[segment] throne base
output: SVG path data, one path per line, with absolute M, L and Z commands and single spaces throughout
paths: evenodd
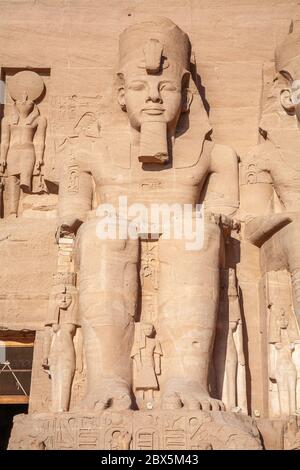
M 131 411 L 118 412 L 107 410 L 100 413 L 73 412 L 20 414 L 15 417 L 9 445 L 9 450 L 148 450 L 243 450 L 247 449 L 256 450 L 262 449 L 260 436 L 254 419 L 244 415 L 227 412 L 191 411 Z

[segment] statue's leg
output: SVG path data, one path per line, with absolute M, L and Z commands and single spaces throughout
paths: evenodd
M 32 179 L 34 170 L 35 160 L 35 155 L 29 153 L 24 161 L 21 167 L 20 182 L 20 188 L 21 188 L 23 192 L 27 193 L 31 191 L 32 187 Z
M 59 368 L 59 374 L 57 382 L 58 388 L 58 412 L 69 410 L 72 384 L 75 371 L 75 350 L 73 340 L 73 335 L 75 327 L 71 324 L 63 324 L 60 329 L 59 334 L 60 345 Z
M 288 380 L 286 372 L 282 372 L 276 374 L 276 379 L 278 390 L 279 407 L 281 416 L 288 416 L 290 413 L 290 408 L 288 386 Z
M 226 400 L 223 398 L 225 405 L 226 403 L 226 408 L 229 411 L 233 410 L 237 405 L 237 368 L 238 364 L 237 357 L 237 353 L 233 337 L 233 333 L 230 327 L 228 332 L 227 347 L 226 370 Z
M 50 376 L 51 380 L 51 399 L 50 412 L 57 412 L 59 407 L 59 395 L 58 391 L 59 387 L 59 369 L 60 365 L 58 364 L 59 360 L 57 353 L 59 340 L 56 332 L 55 332 L 52 339 L 51 346 L 48 359 Z
M 102 240 L 96 235 L 97 219 L 86 223 L 80 228 L 76 250 L 79 256 L 79 294 L 80 314 L 87 367 L 87 394 L 83 402 L 79 407 L 89 409 L 102 409 L 107 406 L 111 406 L 116 409 L 128 409 L 131 405 L 131 391 L 132 375 L 130 354 L 132 346 L 134 330 L 134 317 L 137 303 L 138 283 L 137 267 L 139 248 L 139 240 Z
M 218 410 L 224 408 L 222 402 L 211 398 L 208 389 L 208 372 L 215 333 L 219 291 L 219 267 L 221 243 L 221 235 L 219 226 L 208 221 L 205 225 L 205 237 L 203 247 L 197 251 L 187 251 L 185 240 L 159 240 L 160 275 L 159 284 L 159 318 L 157 332 L 162 348 L 162 380 L 161 384 L 162 404 L 164 408 L 174 409 L 184 406 L 190 409 L 211 409 Z
M 16 217 L 18 213 L 19 202 L 20 198 L 20 180 L 18 176 L 12 175 L 7 178 L 7 188 L 8 210 L 8 216 L 12 217 Z
M 289 400 L 289 413 L 290 415 L 295 414 L 296 410 L 296 387 L 297 383 L 296 372 L 293 371 L 292 370 L 288 379 Z

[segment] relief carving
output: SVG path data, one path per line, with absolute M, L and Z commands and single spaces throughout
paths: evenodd
M 68 411 L 70 400 L 72 383 L 75 371 L 76 361 L 75 350 L 73 340 L 76 328 L 79 324 L 78 317 L 78 293 L 75 284 L 75 276 L 70 273 L 60 273 L 54 277 L 54 285 L 50 295 L 48 317 L 45 322 L 45 334 L 43 368 L 48 369 L 51 378 L 52 394 L 52 402 L 51 411 L 56 412 Z
M 10 81 L 8 87 L 8 91 L 13 101 L 13 112 L 11 116 L 3 118 L 2 123 L 1 148 L 0 165 L 2 175 L 5 174 L 8 194 L 8 215 L 17 218 L 21 191 L 29 193 L 33 190 L 32 181 L 34 175 L 40 176 L 40 182 L 39 187 L 35 192 L 40 192 L 45 190 L 41 174 L 41 169 L 44 163 L 44 158 L 45 142 L 47 122 L 46 118 L 40 115 L 39 107 L 36 103 L 44 91 L 44 83 L 41 77 L 37 73 L 30 71 L 22 71 L 14 75 Z
M 217 385 L 218 396 L 222 397 L 227 410 L 238 412 L 247 413 L 246 380 L 246 367 L 244 351 L 243 328 L 238 285 L 235 271 L 232 267 L 221 272 L 221 294 L 217 333 L 215 341 L 215 353 L 214 357 L 215 367 L 215 373 Z
M 139 409 L 152 409 L 154 406 L 154 400 L 153 391 L 159 388 L 157 376 L 161 374 L 161 357 L 163 354 L 160 344 L 156 337 L 152 337 L 156 334 L 153 325 L 149 323 L 137 323 L 135 331 L 135 339 L 131 353 L 134 364 L 134 386 L 136 394 L 136 398 Z

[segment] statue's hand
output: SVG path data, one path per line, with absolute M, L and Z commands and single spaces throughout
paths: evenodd
M 48 357 L 44 357 L 42 361 L 42 367 L 44 372 L 48 374 L 49 374 L 49 364 Z
M 262 215 L 264 216 L 253 217 L 247 221 L 246 220 L 244 235 L 246 240 L 255 245 L 260 246 L 268 239 L 278 231 L 282 229 L 285 226 L 292 222 L 292 219 L 289 214 L 281 213 L 274 213 L 276 214 Z
M 62 238 L 70 237 L 73 235 L 73 231 L 71 227 L 69 225 L 65 224 L 62 224 L 57 228 L 55 238 L 56 238 L 56 242 L 59 243 L 59 239 Z
M 43 161 L 41 159 L 37 159 L 35 163 L 35 172 L 40 172 L 41 170 L 42 164 L 43 166 Z
M 213 217 L 214 217 L 216 223 L 218 223 L 222 230 L 225 236 L 229 236 L 232 230 L 237 231 L 237 233 L 240 229 L 240 221 L 226 215 L 218 213 L 213 213 Z
M 58 244 L 60 238 L 74 238 L 76 231 L 78 227 L 78 223 L 77 219 L 69 219 L 71 220 L 66 220 L 61 223 L 58 227 L 56 233 L 56 240 Z

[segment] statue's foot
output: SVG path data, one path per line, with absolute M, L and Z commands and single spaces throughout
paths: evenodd
M 120 380 L 108 379 L 102 381 L 101 387 L 99 389 L 88 392 L 84 398 L 79 404 L 76 408 L 76 411 L 102 411 L 108 408 L 113 409 L 119 411 L 130 409 L 131 405 L 131 399 L 130 392 L 128 384 Z
M 218 399 L 211 398 L 205 387 L 201 386 L 201 384 L 191 381 L 186 381 L 180 378 L 169 381 L 162 392 L 162 409 L 179 409 L 183 407 L 189 410 L 198 410 L 200 409 L 206 411 L 212 410 L 213 411 L 224 411 L 225 409 L 224 404 Z

